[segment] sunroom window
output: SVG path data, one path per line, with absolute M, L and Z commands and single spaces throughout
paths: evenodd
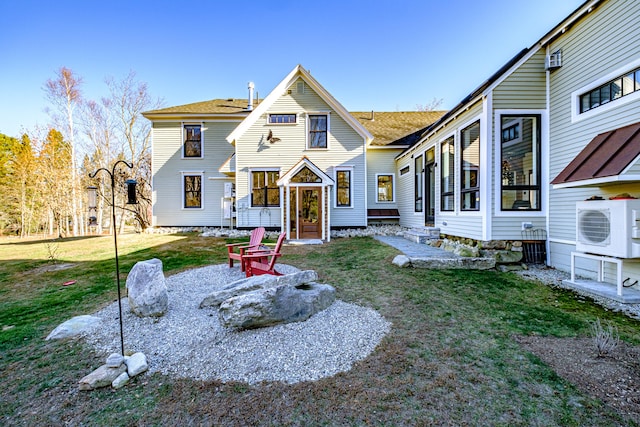
M 441 211 L 454 211 L 455 176 L 454 172 L 455 168 L 455 157 L 454 138 L 453 136 L 445 140 L 441 145 L 441 202 L 440 207 Z
M 535 211 L 540 210 L 541 171 L 540 158 L 541 145 L 540 140 L 541 119 L 539 115 L 503 115 L 500 120 L 501 130 L 507 129 L 517 124 L 521 130 L 520 139 L 510 140 L 501 131 L 501 210 L 506 211 Z

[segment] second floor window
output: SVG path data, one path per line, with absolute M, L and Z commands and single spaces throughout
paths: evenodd
M 280 206 L 280 190 L 277 184 L 279 177 L 279 171 L 252 171 L 252 180 L 251 205 L 254 207 L 276 207 Z
M 640 90 L 640 68 L 629 72 L 585 93 L 580 96 L 580 114 L 604 105 L 610 102 Z
M 327 115 L 309 115 L 309 133 L 308 148 L 327 148 L 328 119 Z
M 296 122 L 296 114 L 269 114 L 269 124 L 295 124 Z
M 202 157 L 201 125 L 185 125 L 183 132 L 184 137 L 183 154 L 184 158 L 198 158 Z

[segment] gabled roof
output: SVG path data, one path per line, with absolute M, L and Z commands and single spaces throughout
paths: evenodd
M 319 177 L 323 181 L 317 184 L 324 186 L 330 185 L 334 185 L 334 180 L 325 173 L 305 156 L 303 156 L 298 162 L 277 181 L 277 185 L 289 185 L 289 184 L 294 176 L 305 167 L 306 167 Z
M 308 71 L 304 69 L 301 65 L 297 65 L 270 93 L 258 106 L 254 108 L 247 118 L 226 137 L 227 141 L 233 143 L 237 139 L 267 111 L 273 104 L 300 77 L 335 111 L 360 135 L 365 139 L 366 145 L 370 143 L 373 137 L 365 127 L 355 119 L 349 113 L 337 100 L 312 77 Z
M 487 92 L 502 79 L 509 75 L 511 69 L 526 57 L 541 49 L 561 35 L 565 33 L 567 29 L 583 18 L 586 14 L 591 13 L 603 0 L 586 0 L 584 3 L 529 48 L 523 49 L 479 86 L 452 109 L 441 117 L 438 121 L 427 127 L 420 140 L 424 139 L 462 111 L 470 104 L 476 101 Z M 412 149 L 409 147 L 395 158 L 399 158 L 408 153 Z
M 357 119 L 374 137 L 371 146 L 396 146 L 400 147 L 409 146 L 415 143 L 424 129 L 445 114 L 445 111 L 433 111 L 377 112 L 351 112 L 351 115 Z
M 159 109 L 143 112 L 143 116 L 149 119 L 165 118 L 181 116 L 200 116 L 223 115 L 236 115 L 240 119 L 250 114 L 247 109 L 248 99 L 215 99 L 213 100 L 205 101 Z M 257 101 L 254 100 L 254 107 Z
M 564 169 L 551 183 L 557 187 L 563 187 L 585 185 L 594 185 L 598 183 L 623 181 L 624 177 L 618 177 L 640 157 L 640 122 L 634 124 L 619 128 L 597 135 Z M 637 177 L 629 177 L 629 179 L 637 179 Z

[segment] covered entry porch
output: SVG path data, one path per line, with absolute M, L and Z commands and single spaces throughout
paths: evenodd
M 296 240 L 319 239 L 325 241 L 330 241 L 330 221 L 331 191 L 334 181 L 307 158 L 304 157 L 276 183 L 281 188 L 282 212 L 282 224 L 288 240 Z

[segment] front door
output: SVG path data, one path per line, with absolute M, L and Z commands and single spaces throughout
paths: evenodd
M 321 222 L 322 218 L 321 187 L 298 187 L 297 192 L 298 196 L 297 205 L 298 210 L 297 215 L 297 222 L 298 238 L 303 239 L 319 239 L 322 235 L 322 226 Z

